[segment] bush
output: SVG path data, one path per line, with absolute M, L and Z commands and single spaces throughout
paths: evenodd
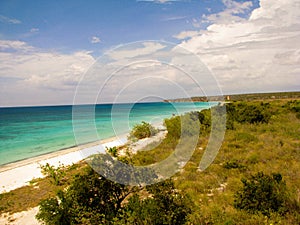
M 235 160 L 230 161 L 227 162 L 222 166 L 226 169 L 236 169 L 245 170 L 246 168 L 246 166 L 242 164 Z
M 42 221 L 46 224 L 58 225 L 77 224 L 107 224 L 107 221 L 111 221 L 117 214 L 121 207 L 121 203 L 130 192 L 129 188 L 123 185 L 110 181 L 99 175 L 92 169 L 89 167 L 85 174 L 76 176 L 69 188 L 64 191 L 59 191 L 56 197 L 42 200 L 39 206 L 39 212 L 36 217 L 38 220 Z
M 39 211 L 35 218 L 42 221 L 47 225 L 92 224 L 184 224 L 187 219 L 187 215 L 191 212 L 190 208 L 190 204 L 185 196 L 175 189 L 174 183 L 170 180 L 148 186 L 145 188 L 136 188 L 119 184 L 111 181 L 100 175 L 95 172 L 89 167 L 85 174 L 77 175 L 69 188 L 58 192 L 56 197 L 49 198 L 41 201 L 39 205 Z
M 132 139 L 137 138 L 137 139 L 141 139 L 153 136 L 153 135 L 157 134 L 158 130 L 156 129 L 150 124 L 144 121 L 141 122 L 143 123 L 135 125 L 130 133 L 130 136 L 128 136 Z
M 206 131 L 207 127 L 210 127 L 210 120 L 206 118 L 202 112 L 203 111 L 199 112 L 194 111 L 194 112 L 185 113 L 184 115 L 178 116 L 173 117 L 168 119 L 165 119 L 164 123 L 168 131 L 167 138 L 171 140 L 173 139 L 177 140 L 181 138 L 191 137 L 195 137 L 195 135 L 199 136 L 200 130 L 203 131 L 201 128 L 202 128 L 201 119 L 203 115 L 203 119 L 202 122 L 205 121 L 203 125 L 205 128 Z
M 255 213 L 260 212 L 265 215 L 269 215 L 273 212 L 277 212 L 283 215 L 288 209 L 287 205 L 288 199 L 286 185 L 282 178 L 281 174 L 272 174 L 272 176 L 266 175 L 262 171 L 252 176 L 248 179 L 242 178 L 243 188 L 236 193 L 234 203 L 235 208 L 245 210 L 251 213 Z
M 172 117 L 168 119 L 166 119 L 164 120 L 164 124 L 166 127 L 168 132 L 167 137 L 170 139 L 179 139 L 181 135 L 181 123 L 180 116 L 174 116 L 176 117 Z
M 118 155 L 118 151 L 117 147 L 113 146 L 115 147 L 108 147 L 110 148 L 106 147 L 107 152 L 112 156 L 115 157 L 119 156 Z
M 227 116 L 228 124 L 229 126 L 232 122 L 232 120 L 236 121 L 240 123 L 248 123 L 252 124 L 263 123 L 268 123 L 270 119 L 272 114 L 270 111 L 269 103 L 250 103 L 240 102 L 242 103 L 234 104 L 227 104 L 226 108 L 227 110 Z
M 295 113 L 297 118 L 300 119 L 300 101 L 298 100 L 292 100 L 294 101 L 290 101 L 286 103 L 285 107 L 287 107 L 290 111 Z
M 40 166 L 42 174 L 51 178 L 52 182 L 56 185 L 62 185 L 64 176 L 65 176 L 65 173 L 63 165 L 61 165 L 56 168 L 48 163 L 44 164 L 46 165 L 42 165 Z
M 187 217 L 191 212 L 191 202 L 189 202 L 185 195 L 183 195 L 175 189 L 174 184 L 171 180 L 166 180 L 166 181 L 151 185 L 146 187 L 147 193 L 152 197 L 140 197 L 137 193 L 130 197 L 128 203 L 124 209 L 124 213 L 120 219 L 117 224 L 154 224 L 158 225 L 163 224 L 178 225 L 183 224 L 187 221 Z

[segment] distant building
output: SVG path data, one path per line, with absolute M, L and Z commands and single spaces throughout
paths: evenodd
M 226 98 L 227 101 L 230 101 L 230 97 L 229 94 Z

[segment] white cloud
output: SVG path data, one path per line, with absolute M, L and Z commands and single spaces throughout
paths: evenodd
M 134 43 L 129 45 L 128 44 L 129 49 L 123 49 L 123 48 L 120 50 L 117 49 L 113 51 L 108 53 L 111 59 L 116 60 L 124 59 L 129 58 L 140 57 L 140 56 L 152 54 L 166 47 L 162 44 L 161 43 L 149 42 L 145 42 L 141 43 L 137 42 L 136 46 Z M 126 44 L 124 47 L 126 48 Z
M 2 41 L 0 43 L 0 49 L 4 51 L 0 51 L 0 87 L 1 93 L 0 98 L 1 106 L 6 105 L 22 105 L 55 104 L 71 104 L 76 86 L 80 78 L 89 67 L 93 64 L 95 60 L 88 52 L 84 51 L 75 52 L 70 54 L 65 54 L 53 51 L 51 52 L 46 52 L 28 45 L 26 43 L 19 41 Z
M 146 42 L 138 42 L 118 47 L 102 56 L 86 75 L 84 81 L 82 81 L 78 90 L 79 94 L 79 104 L 86 102 L 92 103 L 97 101 L 96 97 L 98 96 L 98 103 L 109 102 L 134 102 L 144 98 L 153 97 L 157 99 L 166 99 L 180 97 L 187 97 L 199 94 L 204 94 L 199 85 L 202 84 L 207 94 L 206 84 L 212 81 L 209 71 L 205 70 L 198 58 L 194 55 L 190 53 L 165 42 L 154 42 L 148 41 Z M 197 73 L 201 73 L 201 78 Z
M 250 1 L 240 2 L 236 2 L 232 0 L 223 0 L 224 5 L 227 6 L 225 10 L 218 13 L 206 15 L 203 15 L 202 18 L 201 23 L 216 23 L 229 24 L 235 22 L 243 21 L 245 19 L 238 16 L 236 15 L 246 13 L 252 6 L 252 2 Z
M 165 18 L 164 17 L 163 21 L 168 21 L 181 20 L 187 18 L 187 16 L 170 16 Z
M 37 28 L 31 28 L 30 31 L 30 33 L 35 33 L 39 32 L 39 29 Z
M 186 0 L 137 0 L 137 2 L 151 2 L 159 4 L 163 4 L 175 2 L 181 2 L 179 1 L 183 2 Z
M 17 19 L 13 18 L 5 17 L 7 16 L 0 15 L 0 20 L 2 23 L 15 24 L 21 24 L 21 21 Z
M 94 35 L 91 39 L 91 43 L 94 44 L 102 42 L 101 41 L 99 37 L 95 36 Z
M 1 40 L 0 41 L 0 50 L 3 51 L 11 50 L 18 51 L 30 51 L 34 49 L 33 47 L 28 45 L 27 43 L 20 41 Z
M 203 32 L 201 31 L 183 31 L 178 34 L 173 36 L 176 38 L 181 40 L 184 39 L 193 37 L 201 34 Z
M 213 72 L 216 76 L 225 92 L 273 91 L 295 90 L 300 88 L 299 66 L 300 38 L 300 4 L 299 0 L 279 0 L 275 1 L 261 0 L 260 7 L 251 12 L 249 19 L 239 17 L 238 14 L 246 12 L 252 4 L 248 1 L 243 3 L 227 0 L 223 3 L 228 7 L 223 12 L 206 16 L 205 17 L 210 24 L 205 31 L 184 31 L 177 35 L 177 38 L 187 40 L 182 41 L 181 46 L 197 54 Z

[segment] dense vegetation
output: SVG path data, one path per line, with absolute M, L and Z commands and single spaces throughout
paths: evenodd
M 148 186 L 144 189 L 122 185 L 109 180 L 100 175 L 88 166 L 84 174 L 75 176 L 74 180 L 67 190 L 58 192 L 56 197 L 51 197 L 40 202 L 40 210 L 37 216 L 38 219 L 42 220 L 47 224 L 67 225 L 70 224 L 148 224 L 182 224 L 186 222 L 188 213 L 190 213 L 189 205 L 186 197 L 176 190 L 172 181 L 168 180 L 163 182 Z
M 257 101 L 264 100 L 285 99 L 299 99 L 300 97 L 300 92 L 272 92 L 270 93 L 257 93 L 237 94 L 233 94 L 225 96 L 226 101 L 227 100 L 234 101 Z M 175 99 L 169 100 L 165 100 L 168 102 L 181 102 L 194 101 L 199 102 L 216 101 L 220 101 L 224 100 L 224 96 L 194 96 L 196 97 L 186 98 Z
M 85 165 L 75 169 L 64 168 L 65 173 L 63 182 L 56 183 L 49 173 L 48 182 L 49 194 L 45 194 L 41 203 L 38 218 L 42 220 L 47 224 L 223 224 L 300 224 L 300 143 L 299 136 L 300 126 L 299 111 L 300 101 L 275 100 L 266 102 L 234 102 L 227 104 L 227 129 L 224 141 L 217 157 L 209 168 L 204 171 L 199 171 L 198 166 L 208 141 L 211 127 L 211 113 L 218 113 L 218 109 L 190 113 L 181 117 L 175 116 L 165 121 L 168 132 L 167 137 L 156 147 L 149 151 L 140 151 L 135 155 L 117 156 L 118 147 L 108 151 L 113 156 L 127 163 L 137 165 L 148 165 L 163 160 L 169 156 L 182 138 L 188 137 L 194 134 L 199 127 L 195 123 L 200 123 L 199 141 L 190 161 L 170 179 L 153 185 L 135 187 L 118 184 L 108 180 L 96 173 Z M 14 198 L 16 195 L 22 196 L 19 190 L 0 195 L 1 200 L 0 211 L 5 212 L 15 208 L 6 204 L 14 199 L 16 205 L 22 198 Z M 183 131 L 185 136 L 180 135 L 182 130 L 181 120 L 188 121 Z M 37 193 L 41 190 L 31 188 L 29 193 Z M 41 186 L 45 180 L 41 179 L 35 184 Z M 24 209 L 25 201 L 15 211 Z
M 151 124 L 144 121 L 143 120 L 141 124 L 137 124 L 135 125 L 130 133 L 130 134 L 129 138 L 134 139 L 141 139 L 153 136 L 154 135 L 158 132 Z

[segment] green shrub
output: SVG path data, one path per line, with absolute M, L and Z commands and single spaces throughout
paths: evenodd
M 52 182 L 56 185 L 62 185 L 64 176 L 65 176 L 65 169 L 62 164 L 56 168 L 48 163 L 44 164 L 46 165 L 42 165 L 40 166 L 42 174 L 51 178 Z
M 137 139 L 141 139 L 153 136 L 154 135 L 159 131 L 156 129 L 150 124 L 144 121 L 142 121 L 141 124 L 139 124 L 135 125 L 130 133 L 130 136 L 128 136 L 132 139 L 137 138 Z
M 175 116 L 164 120 L 164 124 L 166 127 L 168 132 L 167 137 L 170 139 L 179 139 L 181 135 L 181 121 L 180 116 Z
M 191 212 L 191 202 L 188 201 L 187 197 L 175 189 L 174 184 L 171 180 L 166 180 L 166 181 L 151 185 L 146 187 L 147 193 L 152 197 L 141 197 L 137 194 L 135 194 L 129 198 L 128 204 L 124 208 L 124 214 L 117 224 L 155 224 L 159 225 L 162 224 L 179 225 L 183 224 L 187 221 L 187 217 Z
M 227 117 L 228 123 L 228 127 L 232 122 L 233 124 L 232 120 L 241 123 L 248 123 L 252 124 L 263 123 L 268 123 L 271 117 L 272 113 L 270 110 L 270 106 L 269 103 L 249 103 L 242 102 L 238 103 L 235 103 L 227 104 L 226 108 L 227 112 Z
M 117 157 L 118 155 L 118 151 L 117 147 L 113 146 L 115 147 L 109 147 L 111 148 L 106 147 L 107 152 L 114 157 Z
M 272 176 L 267 175 L 262 172 L 260 172 L 251 176 L 249 180 L 244 178 L 241 180 L 243 184 L 243 188 L 236 193 L 234 203 L 235 208 L 245 210 L 251 213 L 256 213 L 260 212 L 265 215 L 270 215 L 270 213 L 275 212 L 282 214 L 286 213 L 288 209 L 287 207 L 288 197 L 286 185 L 282 178 L 281 174 L 272 174 Z
M 223 167 L 227 169 L 238 169 L 242 170 L 246 169 L 246 166 L 235 160 L 231 160 L 233 161 L 229 161 L 224 164 Z
M 175 187 L 173 181 L 169 180 L 151 185 L 144 188 L 136 188 L 119 184 L 109 180 L 95 172 L 92 168 L 88 167 L 87 171 L 83 174 L 77 175 L 69 187 L 63 191 L 60 190 L 55 197 L 49 198 L 41 201 L 39 205 L 39 211 L 36 218 L 48 225 L 91 224 L 179 224 L 183 224 L 187 221 L 187 216 L 191 211 L 190 207 L 191 203 L 187 201 L 186 196 L 180 193 Z
M 292 100 L 294 101 L 290 101 L 285 104 L 285 107 L 289 109 L 287 110 L 289 110 L 295 113 L 297 118 L 300 119 L 300 100 Z
M 46 224 L 57 225 L 80 224 L 107 224 L 107 221 L 111 221 L 117 214 L 121 207 L 121 203 L 130 192 L 129 188 L 123 185 L 111 181 L 97 174 L 92 168 L 89 167 L 85 174 L 76 176 L 70 187 L 63 191 L 59 191 L 56 197 L 49 198 L 41 201 L 39 205 L 39 211 L 36 217 L 38 220 L 42 221 Z

